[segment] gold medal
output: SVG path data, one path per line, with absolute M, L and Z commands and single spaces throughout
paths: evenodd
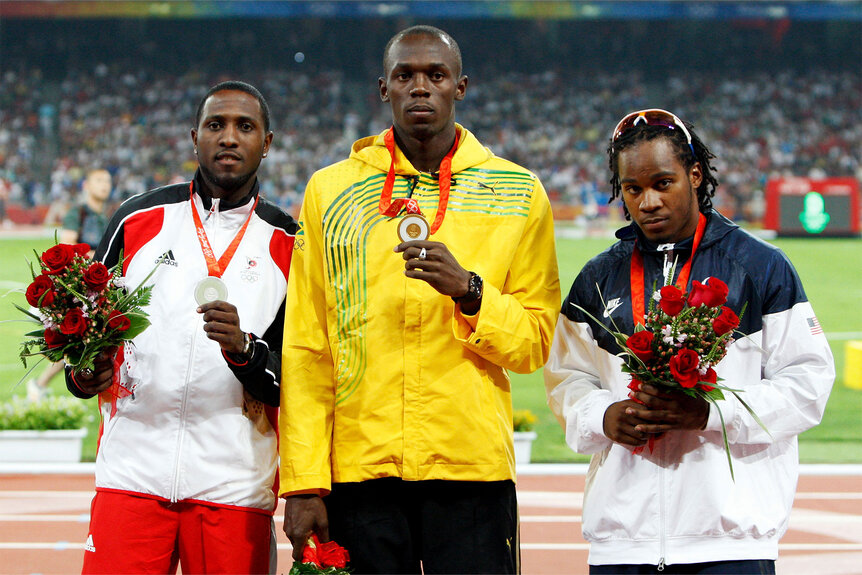
M 226 284 L 219 277 L 209 276 L 199 282 L 195 289 L 194 295 L 196 300 L 199 305 L 203 305 L 217 300 L 225 301 L 228 295 L 228 290 Z
M 398 236 L 402 242 L 421 240 L 426 240 L 430 234 L 430 227 L 426 219 L 421 214 L 408 214 L 399 221 L 397 230 Z

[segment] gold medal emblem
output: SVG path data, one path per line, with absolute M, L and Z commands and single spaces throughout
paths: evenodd
M 398 237 L 403 242 L 419 240 L 424 240 L 428 238 L 430 234 L 430 227 L 426 219 L 422 216 L 418 214 L 408 214 L 399 221 L 398 228 Z

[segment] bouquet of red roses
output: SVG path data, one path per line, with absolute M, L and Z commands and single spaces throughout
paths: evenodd
M 294 563 L 288 575 L 317 575 L 321 574 L 330 575 L 347 575 L 352 571 L 346 566 L 349 561 L 349 554 L 347 550 L 333 541 L 321 543 L 316 535 L 311 536 L 303 550 L 302 561 Z
M 89 247 L 85 244 L 57 244 L 41 254 L 38 274 L 30 264 L 33 280 L 26 290 L 26 300 L 38 313 L 16 306 L 40 327 L 26 334 L 27 338 L 21 345 L 20 357 L 26 368 L 28 357 L 42 356 L 54 362 L 64 359 L 77 370 L 93 369 L 94 360 L 104 349 L 117 346 L 134 338 L 151 324 L 142 308 L 150 302 L 152 286 L 142 287 L 149 277 L 137 288 L 128 293 L 121 276 L 122 260 L 110 269 L 100 262 L 92 262 L 86 257 Z
M 713 367 L 726 356 L 728 346 L 733 342 L 733 333 L 740 323 L 740 319 L 734 311 L 725 305 L 729 289 L 724 282 L 716 278 L 709 278 L 703 283 L 694 280 L 688 295 L 670 282 L 654 293 L 645 316 L 645 325 L 636 324 L 634 333 L 629 335 L 607 329 L 621 347 L 624 363 L 621 370 L 631 375 L 630 390 L 637 391 L 643 383 L 665 390 L 675 390 L 693 397 L 700 397 L 713 404 L 725 398 L 724 392 L 732 393 L 765 431 L 765 426 L 756 414 L 738 394 L 741 390 L 723 386 Z M 725 424 L 719 408 L 724 443 L 731 475 L 733 471 Z M 578 307 L 600 325 L 605 326 L 583 308 Z M 652 448 L 655 437 L 651 435 L 648 447 Z M 635 454 L 643 451 L 636 447 Z

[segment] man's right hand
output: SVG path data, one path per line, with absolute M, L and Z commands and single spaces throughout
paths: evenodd
M 631 400 L 625 400 L 611 404 L 605 412 L 603 423 L 603 429 L 606 436 L 613 441 L 619 443 L 630 446 L 640 446 L 646 444 L 649 434 L 635 430 L 635 426 L 649 422 L 638 416 L 639 413 L 648 411 L 646 407 Z
M 118 350 L 117 346 L 103 350 L 95 359 L 93 372 L 77 371 L 74 372 L 74 380 L 78 387 L 84 392 L 91 395 L 95 395 L 107 389 L 112 384 L 114 371 L 113 366 L 115 356 Z
M 302 494 L 285 497 L 284 523 L 283 529 L 293 547 L 292 557 L 296 561 L 301 561 L 303 549 L 312 533 L 316 533 L 321 542 L 329 542 L 328 523 L 328 518 L 325 506 L 320 496 L 307 494 Z

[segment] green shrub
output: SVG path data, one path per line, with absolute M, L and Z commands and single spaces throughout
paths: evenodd
M 78 429 L 84 427 L 89 416 L 87 406 L 84 401 L 68 396 L 49 396 L 38 402 L 30 402 L 22 397 L 17 396 L 4 403 L 0 404 L 0 430 L 39 430 Z

